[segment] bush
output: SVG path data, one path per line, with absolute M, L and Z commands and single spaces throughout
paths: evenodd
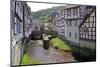
M 43 63 L 38 60 L 32 60 L 26 53 L 23 57 L 21 65 L 34 64 L 41 64 Z
M 80 48 L 78 51 L 73 51 L 72 53 L 76 59 L 80 62 L 91 61 L 95 61 L 96 59 L 96 50 L 94 50 L 84 47 L 85 48 L 81 47 Z
M 57 49 L 59 49 L 63 51 L 71 51 L 71 48 L 63 41 L 57 37 L 58 38 L 54 38 L 51 40 L 49 41 L 52 42 L 52 46 L 56 48 Z

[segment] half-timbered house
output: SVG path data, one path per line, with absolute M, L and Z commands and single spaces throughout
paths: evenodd
M 96 45 L 96 10 L 95 6 L 88 6 L 87 5 L 86 10 L 85 12 L 89 14 L 84 18 L 84 19 L 82 23 L 80 25 L 80 29 L 79 27 L 80 31 L 80 46 L 82 47 L 86 47 L 94 49 Z

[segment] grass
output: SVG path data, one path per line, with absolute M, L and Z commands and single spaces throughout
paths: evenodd
M 71 49 L 68 45 L 68 44 L 63 41 L 57 37 L 50 40 L 50 42 L 51 42 L 53 47 L 57 49 L 59 49 L 63 51 L 71 51 Z
M 34 60 L 31 58 L 30 58 L 26 53 L 23 57 L 21 65 L 34 64 L 42 64 L 42 62 L 38 60 Z
M 50 44 L 55 48 L 60 50 L 68 52 L 69 51 L 71 51 L 73 56 L 79 61 L 94 61 L 96 58 L 96 49 L 92 50 L 94 49 L 91 49 L 84 47 L 75 46 L 70 44 L 71 43 L 66 43 L 62 40 L 60 38 L 56 37 L 57 38 L 54 38 L 50 40 Z

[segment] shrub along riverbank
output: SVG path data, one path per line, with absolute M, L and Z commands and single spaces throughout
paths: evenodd
M 34 60 L 26 54 L 25 54 L 22 59 L 21 65 L 25 65 L 34 64 L 42 64 L 42 62 L 38 60 Z
M 71 51 L 71 49 L 68 45 L 68 44 L 58 38 L 54 38 L 50 40 L 50 42 L 54 48 L 59 49 L 63 51 Z
M 51 45 L 53 47 L 62 51 L 69 52 L 69 51 L 73 53 L 72 54 L 75 58 L 76 60 L 81 62 L 88 61 L 95 61 L 96 59 L 96 49 L 93 50 L 85 47 L 81 47 L 72 45 L 69 43 L 68 42 L 64 42 L 64 41 L 57 37 L 56 38 L 52 38 L 49 42 Z

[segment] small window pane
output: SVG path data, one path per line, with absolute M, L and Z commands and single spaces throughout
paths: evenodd
M 68 10 L 67 13 L 68 16 L 71 16 L 71 10 Z
M 75 21 L 74 23 L 75 25 L 73 26 L 77 26 L 78 22 L 79 21 Z
M 84 27 L 84 25 L 80 26 L 83 27 Z
M 82 34 L 82 32 L 79 33 Z
M 85 38 L 85 35 L 83 33 L 83 38 Z
M 80 35 L 81 37 L 82 39 L 82 35 Z
M 87 19 L 86 22 L 89 22 L 89 19 Z
M 73 9 L 71 9 L 71 14 L 73 14 Z
M 65 10 L 65 14 L 67 14 L 67 10 Z
M 93 32 L 93 35 L 95 35 L 95 32 Z
M 92 24 L 94 23 L 90 23 L 90 27 L 92 27 Z
M 92 28 L 92 31 L 95 31 L 95 28 Z
M 78 13 L 78 9 L 74 8 L 76 9 L 73 9 L 73 14 L 75 17 Z
M 86 23 L 86 27 L 89 27 L 89 23 Z
M 93 36 L 94 41 L 95 40 L 95 36 Z
M 92 35 L 92 32 L 89 32 L 89 35 Z
M 75 33 L 75 39 L 77 39 L 77 33 Z
M 14 29 L 15 32 L 13 33 L 17 34 L 17 25 L 15 23 L 15 31 Z
M 69 37 L 71 37 L 71 32 L 69 32 Z
M 94 17 L 94 21 L 97 21 L 95 19 L 97 18 Z
M 86 35 L 86 39 L 88 39 L 88 35 Z
M 82 28 L 80 28 L 80 33 L 82 30 Z
M 69 26 L 72 26 L 72 21 L 69 21 Z
M 68 27 L 68 20 L 66 23 Z
M 84 26 L 86 26 L 86 23 L 84 23 Z
M 96 27 L 96 25 L 97 24 L 93 23 L 93 27 Z
M 89 38 L 90 40 L 92 36 L 89 36 Z
M 90 22 L 93 22 L 93 17 L 90 17 Z
M 91 28 L 89 28 L 89 31 L 91 31 Z

